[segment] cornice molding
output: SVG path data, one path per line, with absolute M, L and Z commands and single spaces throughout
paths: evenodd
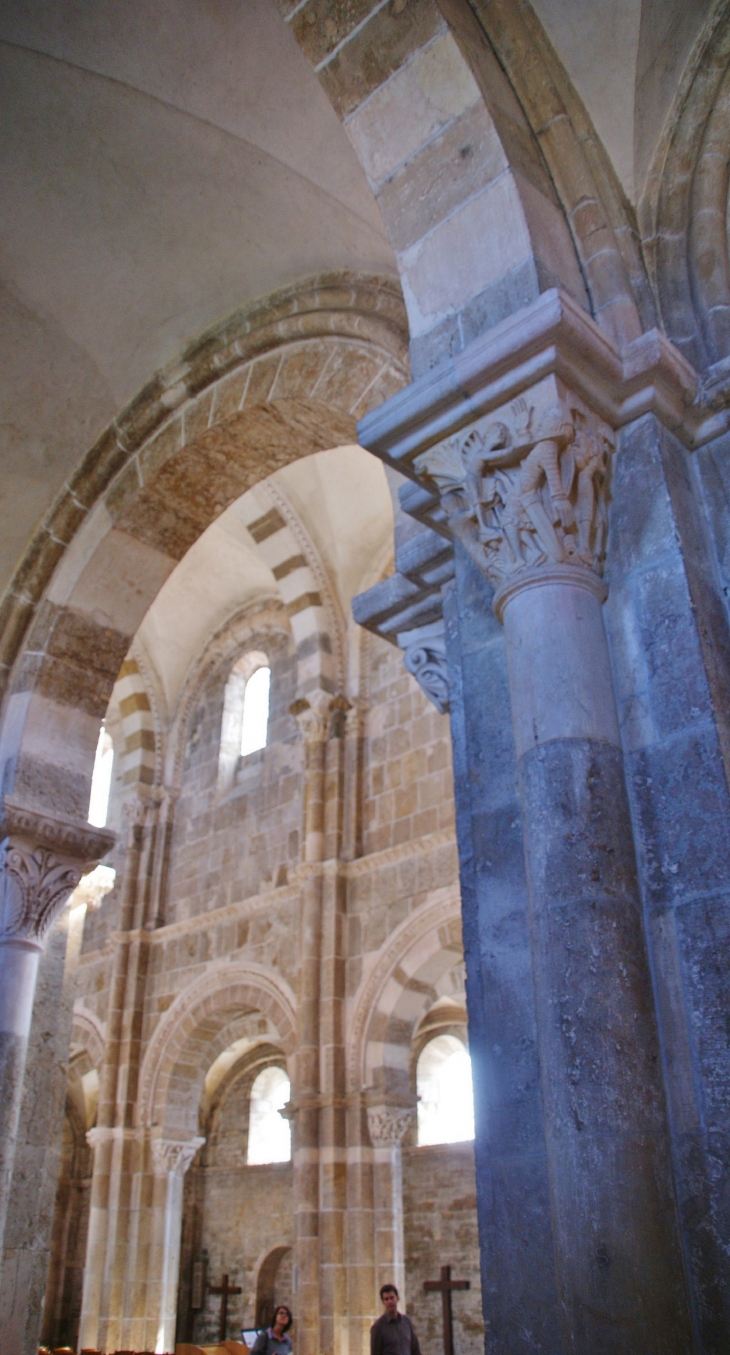
M 697 400 L 699 380 L 696 370 L 656 328 L 640 336 L 620 354 L 594 320 L 570 297 L 559 289 L 550 289 L 530 305 L 512 315 L 363 418 L 358 425 L 358 442 L 397 469 L 416 479 L 413 462 L 419 454 L 519 396 L 549 375 L 557 376 L 615 430 L 650 411 L 689 448 L 696 448 L 725 431 L 730 425 L 730 411 L 713 411 Z
M 3 837 L 17 837 L 25 839 L 34 845 L 51 850 L 63 857 L 79 862 L 89 869 L 97 864 L 115 845 L 117 834 L 107 829 L 101 829 L 37 811 L 5 797 L 0 810 L 0 831 Z
M 383 868 L 411 859 L 418 859 L 447 847 L 456 851 L 456 838 L 452 829 L 444 829 L 427 836 L 348 861 L 334 860 L 317 863 L 301 863 L 292 874 L 290 884 L 271 888 L 241 900 L 187 919 L 170 923 L 153 931 L 115 932 L 106 940 L 104 947 L 84 954 L 79 962 L 83 968 L 113 955 L 115 944 L 135 940 L 155 945 L 165 945 L 177 938 L 201 931 L 211 931 L 230 922 L 248 919 L 278 906 L 293 903 L 298 897 L 304 880 L 314 874 L 329 876 L 335 874 L 348 880 L 356 879 Z

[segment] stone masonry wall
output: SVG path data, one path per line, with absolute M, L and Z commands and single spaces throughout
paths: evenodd
M 407 1311 L 418 1334 L 422 1355 L 443 1355 L 441 1294 L 424 1292 L 424 1281 L 439 1278 L 440 1267 L 446 1263 L 452 1265 L 452 1279 L 469 1279 L 471 1289 L 452 1293 L 454 1355 L 480 1355 L 484 1347 L 484 1328 L 481 1305 L 480 1265 L 477 1225 L 473 1144 L 465 1143 L 410 1148 L 403 1151 L 403 1175 L 407 1302 Z
M 222 1272 L 228 1272 L 231 1282 L 244 1290 L 241 1295 L 229 1299 L 229 1336 L 239 1338 L 241 1326 L 254 1324 L 257 1276 L 263 1260 L 274 1248 L 293 1245 L 292 1167 L 290 1162 L 250 1166 L 246 1164 L 251 1083 L 257 1067 L 234 1078 L 209 1116 L 207 1145 L 200 1156 L 201 1164 L 191 1169 L 197 1179 L 191 1182 L 188 1198 L 194 1193 L 199 1218 L 196 1238 L 191 1239 L 194 1248 L 204 1247 L 209 1254 L 208 1282 L 219 1285 Z M 220 1298 L 208 1294 L 204 1310 L 195 1316 L 193 1328 L 197 1342 L 211 1343 L 218 1339 Z M 291 1305 L 291 1295 L 280 1298 Z M 190 1264 L 190 1258 L 183 1258 L 182 1264 Z
M 370 706 L 366 728 L 363 828 L 363 849 L 366 854 L 432 834 L 443 829 L 453 829 L 453 787 L 448 716 L 439 714 L 404 668 L 401 651 L 375 637 L 372 642 L 370 672 Z
M 222 796 L 218 791 L 218 770 L 224 690 L 229 671 L 218 672 L 203 693 L 189 723 L 181 794 L 177 806 L 172 844 L 167 917 L 173 923 L 254 895 L 262 883 L 280 878 L 299 863 L 301 816 L 301 746 L 295 721 L 288 713 L 296 689 L 296 658 L 292 643 L 282 640 L 268 640 L 265 647 L 272 670 L 268 741 L 265 749 L 246 758 L 237 784 Z M 265 648 L 262 643 L 253 641 L 251 649 Z

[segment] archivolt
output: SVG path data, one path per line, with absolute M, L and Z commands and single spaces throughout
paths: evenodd
M 189 1079 L 202 1085 L 207 1068 L 220 1051 L 211 1042 L 213 1033 L 228 1028 L 237 1015 L 259 1011 L 273 1022 L 284 1052 L 288 1055 L 294 1052 L 296 1041 L 296 1005 L 294 995 L 287 981 L 273 971 L 255 963 L 222 961 L 212 965 L 181 992 L 160 1020 L 148 1044 L 140 1074 L 139 1125 L 149 1127 L 166 1124 L 171 1081 L 176 1068 L 184 1063 Z M 200 1064 L 192 1048 L 197 1036 L 206 1041 L 209 1056 L 206 1067 Z M 197 1115 L 197 1100 L 187 1092 L 190 1112 Z
M 730 135 L 730 2 L 716 4 L 696 43 L 659 142 L 640 207 L 644 249 L 651 268 L 663 325 L 669 337 L 700 371 L 728 356 L 730 349 L 730 269 L 727 238 L 728 142 Z
M 42 798 L 45 810 L 73 819 L 84 816 L 98 727 L 129 645 L 152 600 L 183 554 L 223 509 L 276 469 L 308 453 L 356 441 L 356 418 L 402 387 L 407 379 L 405 314 L 396 282 L 340 273 L 299 285 L 231 318 L 191 347 L 174 366 L 157 376 L 92 449 L 46 520 L 6 599 L 0 666 L 14 663 L 13 690 L 19 698 L 6 753 L 15 781 L 7 784 L 18 800 Z M 71 724 L 77 746 L 68 747 Z
M 88 1055 L 92 1064 L 96 1069 L 100 1069 L 104 1054 L 105 1046 L 105 1034 L 103 1025 L 95 1015 L 80 1002 L 74 1005 L 73 1015 L 71 1045 L 72 1054 L 84 1050 Z
M 437 890 L 393 932 L 354 997 L 348 1035 L 347 1064 L 349 1090 L 352 1094 L 383 1081 L 383 1090 L 407 1090 L 410 1043 L 415 1026 L 428 1006 L 441 994 L 440 987 L 443 976 L 463 961 L 461 934 L 460 897 L 457 886 Z

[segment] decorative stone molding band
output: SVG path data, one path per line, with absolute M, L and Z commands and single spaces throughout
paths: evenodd
M 447 360 L 358 421 L 358 443 L 404 473 L 414 475 L 413 462 L 422 452 L 515 400 L 550 375 L 556 376 L 613 430 L 651 411 L 691 449 L 725 432 L 730 424 L 730 409 L 710 410 L 698 396 L 699 378 L 694 368 L 664 336 L 654 329 L 636 339 L 620 354 L 593 320 L 569 295 L 552 288 L 531 304 L 507 318 L 454 357 Z
M 0 831 L 3 837 L 17 835 L 31 839 L 40 847 L 44 847 L 84 863 L 88 870 L 112 849 L 116 840 L 116 835 L 108 829 L 101 829 L 40 813 L 6 798 L 2 803 L 0 814 Z

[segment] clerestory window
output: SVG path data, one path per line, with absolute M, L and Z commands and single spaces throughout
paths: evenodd
M 271 673 L 268 658 L 262 651 L 249 651 L 238 660 L 231 670 L 225 687 L 219 758 L 219 792 L 225 792 L 235 783 L 240 760 L 266 747 L 268 732 Z
M 418 1123 L 418 1145 L 461 1142 L 474 1139 L 474 1112 L 471 1061 L 465 1045 L 453 1034 L 441 1034 L 429 1041 L 422 1050 L 417 1065 Z
M 254 1165 L 291 1161 L 291 1130 L 289 1122 L 280 1112 L 290 1099 L 290 1083 L 287 1074 L 281 1067 L 271 1066 L 261 1071 L 254 1080 L 251 1091 L 247 1162 Z
M 270 671 L 269 666 L 261 666 L 255 670 L 246 683 L 244 693 L 240 754 L 245 756 L 266 746 L 269 711 Z
M 88 816 L 88 822 L 97 827 L 105 827 L 107 822 L 114 754 L 112 739 L 102 722 L 98 739 L 93 771 Z

